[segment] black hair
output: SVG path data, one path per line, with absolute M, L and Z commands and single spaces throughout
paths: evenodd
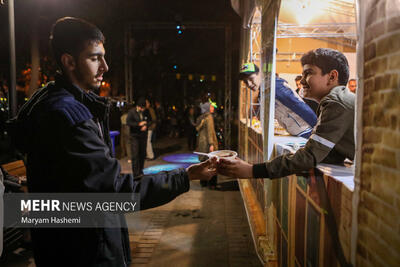
M 251 75 L 255 73 L 259 73 L 259 67 L 255 64 L 253 62 L 254 66 L 254 70 L 255 70 L 254 72 L 242 73 L 239 74 L 239 80 L 243 80 L 247 78 Z
M 302 66 L 309 64 L 317 66 L 321 69 L 323 76 L 333 70 L 337 70 L 338 76 L 339 85 L 346 85 L 348 81 L 349 77 L 349 67 L 348 62 L 345 56 L 340 52 L 336 50 L 327 48 L 317 48 L 319 49 L 312 50 L 308 52 L 302 56 L 301 61 Z
M 144 107 L 146 106 L 146 98 L 144 97 L 139 97 L 136 103 L 137 106 Z
M 51 30 L 50 41 L 50 46 L 55 60 L 58 66 L 62 69 L 61 56 L 66 53 L 69 54 L 75 58 L 77 58 L 84 49 L 88 42 L 98 42 L 105 43 L 105 38 L 102 32 L 94 25 L 82 19 L 71 17 L 65 17 L 57 20 L 53 25 Z
M 351 80 L 350 78 L 348 82 L 353 81 L 358 81 L 356 79 L 352 78 Z
M 300 81 L 302 79 L 302 75 L 299 75 L 295 77 L 295 81 Z

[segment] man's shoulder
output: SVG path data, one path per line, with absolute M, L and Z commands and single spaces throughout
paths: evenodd
M 325 97 L 324 97 L 320 103 L 321 106 L 332 106 L 339 105 L 343 107 L 345 109 L 350 111 L 354 111 L 355 103 L 355 94 L 351 93 L 347 87 L 343 86 L 338 86 L 334 88 L 333 88 L 329 94 Z
M 47 112 L 51 112 L 52 115 L 58 117 L 62 118 L 68 125 L 72 126 L 88 120 L 93 117 L 91 113 L 87 107 L 76 99 L 69 91 L 64 88 L 59 87 L 50 85 L 51 86 L 48 90 L 48 96 L 44 99 L 43 104 Z

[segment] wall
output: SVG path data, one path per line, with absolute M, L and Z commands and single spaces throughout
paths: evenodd
M 363 47 L 364 51 L 364 60 L 362 110 L 361 121 L 362 125 L 362 139 L 361 148 L 357 156 L 361 158 L 360 189 L 358 212 L 358 235 L 356 243 L 356 266 L 400 266 L 400 117 L 400 23 L 400 0 L 369 0 L 361 2 L 361 16 L 365 18 L 365 25 L 360 26 L 365 34 Z

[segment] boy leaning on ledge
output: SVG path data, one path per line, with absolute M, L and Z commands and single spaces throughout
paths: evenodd
M 302 56 L 301 62 L 303 69 L 303 74 L 301 82 L 305 91 L 307 91 L 308 95 L 319 102 L 319 106 L 317 112 L 318 120 L 306 145 L 298 150 L 294 154 L 290 153 L 279 156 L 270 161 L 258 164 L 250 164 L 238 158 L 232 160 L 224 159 L 220 159 L 218 168 L 218 172 L 227 176 L 239 178 L 279 178 L 309 170 L 321 162 L 342 165 L 346 158 L 353 160 L 355 151 L 354 130 L 354 114 L 355 96 L 346 86 L 349 76 L 349 68 L 347 58 L 340 52 L 332 49 L 324 48 L 319 48 L 308 52 Z

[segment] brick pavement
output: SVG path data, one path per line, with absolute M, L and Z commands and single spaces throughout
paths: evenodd
M 133 214 L 128 214 L 127 218 L 130 234 L 132 257 L 132 266 L 146 266 L 150 267 L 161 266 L 171 267 L 182 266 L 262 266 L 256 255 L 241 196 L 234 180 L 224 179 L 220 177 L 219 182 L 224 190 L 216 191 L 201 187 L 198 181 L 192 182 L 190 191 L 178 197 L 173 201 L 163 206 Z M 165 163 L 159 159 L 155 161 L 147 161 L 145 167 Z M 176 145 L 169 140 L 169 145 L 177 147 L 180 143 L 184 144 L 184 140 L 175 140 Z M 121 160 L 124 170 L 129 172 L 129 166 Z M 182 153 L 187 152 L 183 148 L 171 153 Z

